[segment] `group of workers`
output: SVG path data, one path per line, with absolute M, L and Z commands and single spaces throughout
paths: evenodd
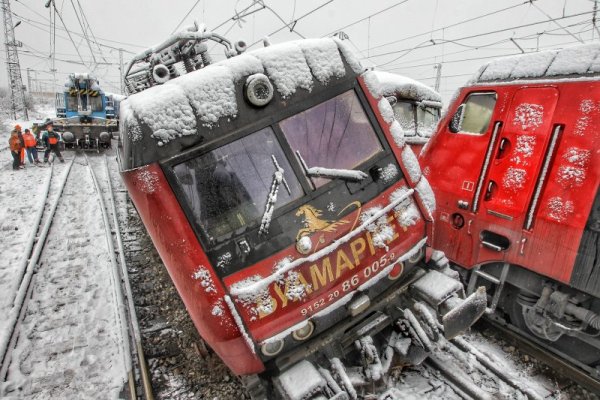
M 59 134 L 53 130 L 53 126 L 51 121 L 45 123 L 45 130 L 41 131 L 41 140 L 39 130 L 33 134 L 30 129 L 25 129 L 23 133 L 21 126 L 17 124 L 11 132 L 9 143 L 11 154 L 13 158 L 13 162 L 12 166 L 13 170 L 23 169 L 25 166 L 25 153 L 31 164 L 40 164 L 37 149 L 38 139 L 40 139 L 45 148 L 43 163 L 48 163 L 50 154 L 52 151 L 61 162 L 65 162 L 59 150 Z

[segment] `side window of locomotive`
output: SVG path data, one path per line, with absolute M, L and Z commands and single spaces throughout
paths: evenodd
M 322 168 L 338 170 L 353 170 L 379 153 L 383 152 L 383 148 L 355 92 L 350 90 L 307 110 L 281 121 L 280 126 L 286 139 L 295 153 L 300 156 L 304 163 L 306 168 Z M 320 187 L 329 182 L 329 179 L 321 177 L 312 177 L 311 181 L 316 188 Z
M 196 220 L 212 242 L 226 240 L 235 232 L 240 233 L 249 226 L 260 222 L 268 201 L 272 201 L 271 191 L 276 177 L 276 162 L 283 171 L 283 180 L 279 185 L 275 205 L 275 210 L 304 195 L 303 191 L 271 128 L 267 127 L 259 131 L 175 166 L 174 171 Z
M 490 123 L 497 97 L 496 93 L 473 93 L 469 95 L 464 103 L 460 105 L 450 122 L 450 131 L 454 133 L 463 133 L 476 134 L 480 135 L 485 133 Z
M 413 136 L 416 134 L 415 113 L 415 105 L 412 103 L 404 101 L 397 101 L 392 107 L 394 112 L 394 116 L 396 120 L 400 125 L 407 136 Z
M 419 136 L 426 137 L 431 137 L 435 131 L 440 117 L 440 112 L 439 108 L 437 108 L 426 106 L 417 106 L 417 132 Z

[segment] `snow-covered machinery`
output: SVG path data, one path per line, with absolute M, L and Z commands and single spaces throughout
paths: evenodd
M 107 98 L 104 92 L 100 87 L 96 78 L 87 73 L 71 73 L 65 83 L 63 92 L 56 94 L 56 110 L 57 118 L 53 120 L 54 128 L 61 136 L 66 148 L 93 149 L 107 148 L 111 146 L 112 132 L 118 131 L 118 122 L 107 115 Z
M 420 363 L 436 347 L 431 344 L 441 337 L 454 337 L 468 328 L 486 309 L 484 288 L 466 299 L 456 274 L 448 268 L 444 255 L 427 247 L 435 205 L 434 196 L 387 98 L 377 74 L 365 70 L 343 42 L 333 39 L 313 39 L 270 46 L 225 60 L 132 95 L 121 103 L 119 161 L 124 183 L 201 336 L 236 374 L 241 375 L 254 398 L 353 398 L 384 383 L 386 374 L 393 366 Z
M 495 60 L 485 64 L 467 86 L 461 89 L 420 160 L 436 194 L 439 206 L 435 213 L 436 225 L 433 247 L 444 251 L 448 258 L 464 273 L 469 291 L 483 283 L 493 292 L 489 310 L 493 319 L 506 323 L 536 344 L 575 364 L 597 381 L 600 377 L 600 199 L 598 190 L 600 177 L 600 45 L 592 44 Z
M 137 55 L 131 60 L 126 68 L 124 76 L 125 84 L 128 93 L 131 94 L 139 92 L 153 86 L 162 84 L 176 77 L 202 68 L 211 64 L 212 60 L 208 50 L 208 44 L 212 41 L 225 47 L 225 54 L 227 58 L 243 53 L 246 49 L 245 41 L 238 41 L 233 44 L 227 39 L 218 34 L 207 31 L 205 25 L 195 24 L 173 35 L 164 42 Z

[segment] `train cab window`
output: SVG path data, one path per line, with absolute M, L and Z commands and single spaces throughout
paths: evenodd
M 383 148 L 355 92 L 350 90 L 280 122 L 280 128 L 295 154 L 300 156 L 305 168 L 318 168 L 334 170 L 353 170 L 379 153 L 383 152 Z M 323 177 L 313 177 L 309 179 L 317 189 L 331 180 Z
M 213 243 L 225 240 L 234 232 L 239 233 L 262 218 L 268 202 L 272 200 L 273 187 L 278 185 L 275 210 L 304 195 L 303 190 L 280 146 L 271 127 L 263 129 L 197 157 L 174 166 L 175 174 L 193 214 L 199 224 Z M 283 170 L 283 180 L 279 183 L 275 183 L 277 169 L 275 163 Z
M 67 99 L 67 110 L 70 111 L 78 111 L 78 97 L 76 96 L 68 96 Z
M 396 120 L 400 125 L 407 136 L 413 136 L 416 134 L 415 113 L 415 106 L 413 103 L 405 101 L 397 101 L 392 107 L 394 112 L 394 116 Z
M 473 93 L 469 95 L 464 103 L 460 105 L 450 122 L 450 131 L 455 133 L 484 134 L 487 130 L 492 116 L 497 97 L 496 93 Z
M 98 95 L 96 96 L 90 96 L 89 98 L 92 111 L 101 111 L 103 110 L 102 103 L 102 96 Z
M 432 107 L 426 106 L 416 106 L 417 116 L 417 132 L 419 136 L 426 137 L 431 137 L 436 129 L 438 122 L 440 118 L 440 112 L 439 108 Z

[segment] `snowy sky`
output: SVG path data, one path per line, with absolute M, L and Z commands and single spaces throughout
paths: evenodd
M 250 0 L 181 0 L 168 2 L 156 0 L 105 0 L 101 1 L 55 0 L 59 11 L 76 44 L 71 42 L 58 17 L 56 33 L 57 82 L 61 84 L 68 73 L 91 70 L 99 77 L 101 85 L 109 92 L 119 92 L 118 48 L 123 48 L 125 65 L 134 54 L 165 40 L 183 20 L 183 27 L 196 20 L 232 40 L 244 39 L 247 43 L 255 43 L 268 34 L 274 43 L 306 37 L 324 37 L 341 30 L 348 35 L 352 47 L 360 53 L 364 66 L 376 66 L 380 69 L 405 75 L 432 86 L 435 82 L 435 63 L 442 63 L 442 77 L 440 91 L 445 101 L 489 58 L 520 53 L 519 46 L 526 52 L 599 40 L 600 30 L 593 30 L 592 19 L 594 3 L 590 0 L 537 0 L 532 3 L 524 0 L 498 2 L 475 0 L 382 0 L 367 2 L 360 0 L 266 0 L 254 3 Z M 15 30 L 16 39 L 24 43 L 20 53 L 23 81 L 27 85 L 27 68 L 31 68 L 31 79 L 45 90 L 51 89 L 49 13 L 42 0 L 11 0 L 13 24 L 23 21 Z M 101 55 L 95 42 L 91 44 L 96 60 L 102 64 L 95 64 L 74 10 L 80 5 L 102 50 Z M 7 87 L 7 74 L 5 69 L 0 75 L 0 87 Z M 218 46 L 211 50 L 215 58 L 223 58 L 222 48 Z M 244 12 L 254 12 L 238 21 L 232 20 L 236 13 Z M 293 32 L 284 25 L 298 19 Z M 6 58 L 3 50 L 0 59 L 5 64 Z M 559 18 L 553 22 L 547 22 L 551 18 Z

